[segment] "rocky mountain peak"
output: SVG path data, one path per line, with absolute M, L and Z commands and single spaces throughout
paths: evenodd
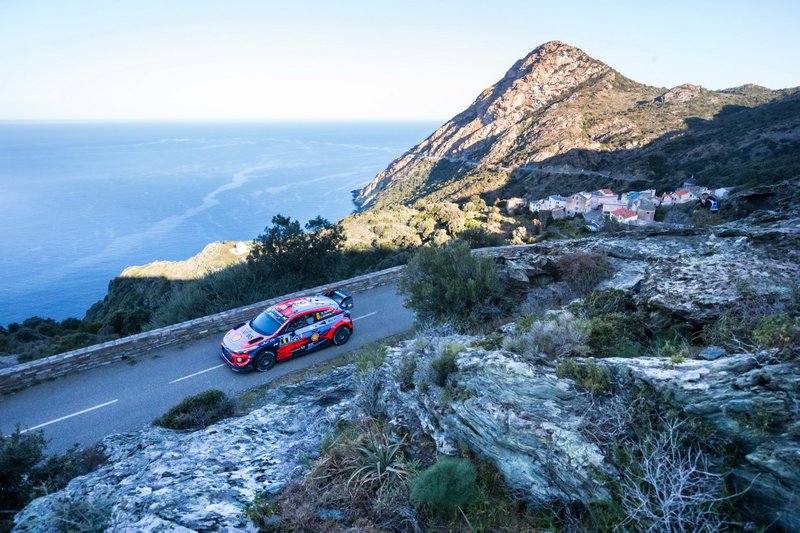
M 384 188 L 392 177 L 424 160 L 443 159 L 461 161 L 471 164 L 500 162 L 514 147 L 521 128 L 530 117 L 539 114 L 565 100 L 581 88 L 616 74 L 610 67 L 590 57 L 580 49 L 558 41 L 550 41 L 538 47 L 514 64 L 498 82 L 482 91 L 473 103 L 464 111 L 446 123 L 428 138 L 393 163 L 360 192 L 355 201 L 366 206 L 373 201 L 375 194 Z
M 558 41 L 550 41 L 536 48 L 522 59 L 517 61 L 499 82 L 483 91 L 470 108 L 453 120 L 458 121 L 459 117 L 480 119 L 485 124 L 498 120 L 506 121 L 517 119 L 527 111 L 538 109 L 590 79 L 611 70 L 608 66 L 591 58 L 580 49 Z
M 464 201 L 476 193 L 493 197 L 540 197 L 552 193 L 567 194 L 576 190 L 609 187 L 628 189 L 631 182 L 647 182 L 663 189 L 674 188 L 691 175 L 702 174 L 708 183 L 731 185 L 750 182 L 765 166 L 754 160 L 774 160 L 774 178 L 792 175 L 785 155 L 797 142 L 797 89 L 772 90 L 752 84 L 719 91 L 685 83 L 667 90 L 635 82 L 571 45 L 550 40 L 515 62 L 499 81 L 482 91 L 473 103 L 376 176 L 354 199 L 363 208 L 383 208 L 399 204 L 419 208 L 436 201 Z

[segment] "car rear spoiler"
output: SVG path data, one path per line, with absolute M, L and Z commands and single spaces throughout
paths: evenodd
M 338 304 L 340 308 L 344 310 L 350 310 L 353 306 L 353 298 L 349 293 L 342 289 L 335 289 L 324 293 L 325 296 L 331 298 Z

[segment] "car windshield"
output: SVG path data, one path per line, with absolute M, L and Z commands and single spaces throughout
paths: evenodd
M 250 321 L 251 328 L 262 335 L 269 336 L 273 335 L 282 325 L 282 321 L 280 321 L 268 310 L 266 310 Z

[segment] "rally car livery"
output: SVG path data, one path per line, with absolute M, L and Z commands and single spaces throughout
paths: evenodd
M 353 304 L 352 297 L 343 290 L 339 289 L 322 295 L 303 297 L 286 300 L 269 307 L 250 321 L 236 326 L 225 335 L 222 341 L 220 355 L 233 370 L 254 369 L 261 372 L 269 370 L 278 362 L 331 344 L 342 345 L 348 341 L 353 329 L 349 310 Z

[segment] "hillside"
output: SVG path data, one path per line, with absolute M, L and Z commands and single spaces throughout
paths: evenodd
M 635 188 L 641 185 L 672 188 L 691 176 L 708 184 L 753 184 L 793 177 L 800 169 L 800 103 L 797 89 L 772 90 L 752 84 L 718 92 L 687 84 L 668 89 L 639 84 L 574 47 L 555 41 L 543 44 L 512 66 L 502 79 L 487 89 L 466 109 L 391 164 L 358 193 L 355 201 L 365 210 L 400 205 L 416 207 L 443 200 L 460 202 L 478 193 L 488 200 L 501 197 L 563 193 L 603 186 Z

